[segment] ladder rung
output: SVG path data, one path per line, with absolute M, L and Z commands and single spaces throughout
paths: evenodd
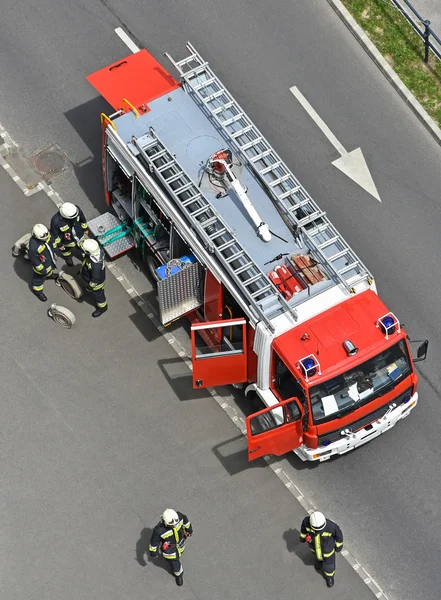
M 169 168 L 173 165 L 175 164 L 175 160 L 173 158 L 172 160 L 162 165 L 158 166 L 156 166 L 157 170 L 161 173 Z
M 235 102 L 232 100 L 224 104 L 223 104 L 212 111 L 212 115 L 216 115 L 230 108 L 235 105 Z
M 194 53 L 189 56 L 185 58 L 180 61 L 176 62 L 176 66 L 180 67 L 186 64 L 187 64 L 193 60 L 198 58 L 198 55 Z
M 245 254 L 246 253 L 242 250 L 230 256 L 226 259 L 226 262 L 229 264 L 235 260 L 236 260 Z
M 234 139 L 249 132 L 252 128 L 253 130 L 253 125 L 248 125 L 242 129 L 231 133 L 231 137 Z
M 227 127 L 233 124 L 238 121 L 244 117 L 244 114 L 242 113 L 238 113 L 238 114 L 231 118 L 222 122 L 221 123 L 222 127 Z
M 273 153 L 273 150 L 270 148 L 261 153 L 249 158 L 250 162 L 254 164 L 254 163 L 259 161 Z
M 318 210 L 310 215 L 308 215 L 302 219 L 297 223 L 301 226 L 302 226 L 312 222 L 317 219 L 322 217 L 326 215 L 327 214 L 323 211 Z
M 199 91 L 205 87 L 209 87 L 208 86 L 216 81 L 216 77 L 212 77 L 204 81 L 199 84 L 194 86 L 191 82 L 187 82 L 190 83 L 195 91 Z
M 349 250 L 348 248 L 345 249 L 327 258 L 328 261 L 332 262 L 343 256 L 348 254 Z
M 309 199 L 307 199 L 296 204 L 289 206 L 288 211 L 288 212 L 292 213 L 309 203 Z
M 205 69 L 206 66 L 208 66 L 208 62 L 204 62 L 197 66 L 184 73 L 183 72 L 183 77 L 186 78 L 191 77 L 197 74 L 197 72 L 201 69 Z
M 211 206 L 208 204 L 191 212 L 190 213 L 192 217 L 196 217 L 200 215 L 208 210 L 211 210 Z
M 272 289 L 272 286 L 268 284 L 268 285 L 265 286 L 254 292 L 250 294 L 252 298 L 255 298 L 262 294 L 267 292 L 267 291 Z
M 194 202 L 198 200 L 202 197 L 201 193 L 198 193 L 183 201 L 182 202 L 182 206 L 186 207 Z
M 261 142 L 262 142 L 262 137 L 257 137 L 257 138 L 241 146 L 240 147 L 242 151 L 245 151 L 258 144 Z
M 257 274 L 247 279 L 242 281 L 243 285 L 246 287 L 247 287 L 258 280 L 263 278 L 262 274 L 260 273 Z
M 217 239 L 216 238 L 221 236 L 227 233 L 227 229 L 224 227 L 221 229 L 216 231 L 212 234 L 208 235 L 211 240 Z M 224 246 L 220 246 L 216 249 L 222 249 L 223 247 Z M 235 240 L 232 241 L 235 242 Z
M 149 159 L 153 162 L 159 158 L 165 155 L 168 151 L 165 149 L 162 150 L 152 155 L 147 155 Z
M 335 236 L 318 245 L 318 248 L 321 250 L 331 245 L 339 240 L 340 240 L 339 236 Z
M 308 235 L 312 237 L 318 235 L 322 233 L 327 229 L 330 229 L 330 223 L 325 223 L 323 224 L 317 225 L 316 227 L 308 231 Z
M 239 274 L 253 266 L 254 266 L 255 262 L 251 261 L 243 265 L 236 269 L 234 269 L 235 274 Z
M 185 191 L 188 191 L 193 185 L 192 181 L 191 183 L 187 183 L 181 187 L 174 190 L 174 192 L 177 196 Z
M 337 271 L 339 275 L 342 275 L 351 270 L 358 267 L 360 264 L 360 262 L 359 261 L 355 261 L 349 265 L 338 271 Z
M 235 244 L 237 244 L 237 240 L 234 238 L 231 240 L 230 240 L 227 242 L 216 248 L 217 250 L 221 252 Z
M 177 173 L 168 178 L 164 178 L 165 181 L 169 184 L 170 184 L 185 176 L 184 171 L 181 171 Z
M 215 223 L 219 221 L 218 217 L 216 216 L 214 216 L 199 222 L 204 230 L 205 229 L 206 229 Z
M 279 161 L 275 163 L 266 167 L 260 171 L 259 172 L 260 175 L 262 176 L 274 170 L 282 164 L 282 163 L 283 162 Z
M 203 98 L 203 102 L 206 104 L 216 99 L 226 92 L 226 90 L 222 89 L 219 90 Z
M 293 188 L 279 195 L 277 199 L 282 200 L 296 193 L 300 188 L 300 186 L 295 187 L 297 188 Z M 308 198 L 303 202 L 308 202 L 311 200 Z
M 272 188 L 282 183 L 291 177 L 291 175 L 292 174 L 288 173 L 277 179 L 268 183 L 268 185 Z

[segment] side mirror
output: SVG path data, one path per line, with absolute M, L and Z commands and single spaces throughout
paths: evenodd
M 419 344 L 419 345 L 416 351 L 416 357 L 412 356 L 413 363 L 423 361 L 425 360 L 427 356 L 429 340 L 412 340 L 408 342 L 411 344 Z

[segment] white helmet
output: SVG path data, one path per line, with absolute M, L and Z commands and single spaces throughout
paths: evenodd
M 35 238 L 40 240 L 45 241 L 49 238 L 49 232 L 46 226 L 42 224 L 37 224 L 33 227 L 32 232 L 32 234 Z
M 326 523 L 326 519 L 323 513 L 322 513 L 318 511 L 314 511 L 310 516 L 310 524 L 312 528 L 313 529 L 317 531 L 321 530 L 325 527 Z
M 67 219 L 73 219 L 77 217 L 79 213 L 79 210 L 77 206 L 72 203 L 68 202 L 65 202 L 60 206 L 59 211 L 62 217 L 66 218 Z
M 177 525 L 179 521 L 179 517 L 176 511 L 172 509 L 167 509 L 163 512 L 162 517 L 162 519 L 165 525 L 173 527 Z
M 81 244 L 81 247 L 84 251 L 85 252 L 90 255 L 95 255 L 99 253 L 100 249 L 100 247 L 97 241 L 93 239 L 86 238 Z

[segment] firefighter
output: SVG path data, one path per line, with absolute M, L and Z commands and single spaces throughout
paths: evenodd
M 185 549 L 186 538 L 192 535 L 193 531 L 192 526 L 187 516 L 180 512 L 172 509 L 167 509 L 163 512 L 161 521 L 155 527 L 152 533 L 149 548 L 150 556 L 157 557 L 158 551 L 162 553 L 162 556 L 170 562 L 171 571 L 175 577 L 177 586 L 183 585 L 183 569 L 180 558 Z
M 92 293 L 96 306 L 96 310 L 91 315 L 96 318 L 100 316 L 107 311 L 108 307 L 104 291 L 105 281 L 106 277 L 105 268 L 104 252 L 96 240 L 87 238 L 82 242 L 81 247 L 85 257 L 83 259 L 80 273 L 87 285 L 86 290 Z
M 43 291 L 44 283 L 47 278 L 53 278 L 57 277 L 55 259 L 53 249 L 51 242 L 51 236 L 46 226 L 42 224 L 37 224 L 33 227 L 31 237 L 28 244 L 28 255 L 33 268 L 32 291 L 40 301 L 46 302 L 47 298 Z
M 88 234 L 88 225 L 84 214 L 79 207 L 69 202 L 65 202 L 59 207 L 59 211 L 52 217 L 50 227 L 51 232 L 53 239 L 53 245 L 64 258 L 68 266 L 73 266 L 72 249 L 78 246 L 82 238 Z
M 302 543 L 307 542 L 311 550 L 315 555 L 315 568 L 318 572 L 323 566 L 323 571 L 328 589 L 333 586 L 336 566 L 335 553 L 341 551 L 343 546 L 343 535 L 339 526 L 331 520 L 326 518 L 321 512 L 316 511 L 304 518 L 301 526 L 300 539 Z

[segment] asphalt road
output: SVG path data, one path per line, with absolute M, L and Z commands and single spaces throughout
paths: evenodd
M 317 598 L 328 592 L 323 578 L 315 574 L 311 551 L 299 542 L 299 528 L 305 512 L 262 460 L 250 466 L 246 459 L 245 441 L 234 425 L 206 391 L 192 390 L 189 370 L 110 273 L 106 285 L 110 311 L 95 321 L 89 301 L 74 302 L 50 280 L 44 287 L 49 300 L 69 307 L 77 316 L 75 327 L 67 331 L 46 317 L 47 304 L 40 303 L 28 290 L 31 269 L 27 261 L 11 258 L 10 247 L 36 221 L 48 222 L 55 209 L 51 200 L 41 192 L 26 199 L 11 178 L 0 167 L 0 234 L 3 242 L 0 251 L 1 311 L 2 353 L 0 357 L 0 375 L 2 391 L 0 439 L 0 557 L 1 561 L 0 598 L 15 600 L 112 600 L 129 599 L 234 600 L 241 598 L 291 598 L 294 588 L 297 596 Z M 146 557 L 151 532 L 165 507 L 170 505 L 187 513 L 195 529 L 184 555 L 184 588 L 177 588 L 164 562 Z M 331 600 L 352 600 L 355 591 L 359 600 L 374 600 L 374 596 L 347 562 L 337 558 L 336 586 L 326 596 Z M 233 470 L 226 467 L 224 445 L 227 438 L 237 453 Z
M 83 76 L 125 55 L 126 49 L 112 31 L 122 25 L 159 58 L 165 49 L 179 56 L 190 39 L 225 82 L 314 197 L 374 272 L 382 298 L 404 323 L 411 338 L 430 337 L 430 358 L 420 369 L 420 406 L 410 417 L 385 436 L 343 458 L 317 467 L 305 468 L 293 457 L 288 458 L 300 488 L 319 506 L 333 514 L 343 525 L 356 555 L 394 600 L 438 600 L 441 523 L 439 501 L 441 494 L 441 469 L 438 456 L 440 417 L 440 379 L 437 367 L 441 344 L 439 263 L 440 247 L 439 233 L 441 176 L 439 147 L 392 89 L 328 5 L 320 0 L 299 1 L 277 0 L 269 4 L 249 0 L 217 2 L 150 1 L 147 9 L 141 1 L 61 3 L 45 0 L 36 4 L 22 0 L 4 8 L 0 25 L 0 120 L 29 155 L 57 143 L 75 165 L 53 182 L 66 199 L 79 201 L 90 216 L 103 209 L 99 163 L 99 113 L 103 105 Z M 375 201 L 330 164 L 338 155 L 287 90 L 296 84 L 348 151 L 361 145 L 383 202 Z M 212 415 L 220 428 L 221 417 Z

